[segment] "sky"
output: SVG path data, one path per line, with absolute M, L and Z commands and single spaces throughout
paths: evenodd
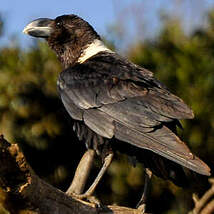
M 2 0 L 1 2 L 0 11 L 3 15 L 5 22 L 5 33 L 3 38 L 1 39 L 0 44 L 4 44 L 8 42 L 9 38 L 13 35 L 15 35 L 23 42 L 28 42 L 32 40 L 22 33 L 24 26 L 32 20 L 41 17 L 48 17 L 53 18 L 60 15 L 73 13 L 77 14 L 88 21 L 94 26 L 101 32 L 104 32 L 106 24 L 113 21 L 114 17 L 113 4 L 109 4 L 107 0 L 102 1 L 96 0 L 87 1 L 85 0 L 56 0 L 58 1 L 52 0 Z
M 192 26 L 197 25 L 203 21 L 203 12 L 214 5 L 214 0 L 151 0 L 88 0 L 41 0 L 1 0 L 0 14 L 2 14 L 5 24 L 4 35 L 0 39 L 0 46 L 10 44 L 14 37 L 20 42 L 22 46 L 30 46 L 33 39 L 23 34 L 22 31 L 25 25 L 36 18 L 43 17 L 55 18 L 60 15 L 73 13 L 79 15 L 90 23 L 100 34 L 105 36 L 109 34 L 109 27 L 115 23 L 119 22 L 119 27 L 121 21 L 121 28 L 123 27 L 128 32 L 130 37 L 138 33 L 140 38 L 153 34 L 158 29 L 159 21 L 159 15 L 162 10 L 167 11 L 172 14 L 175 12 L 183 16 L 187 25 L 186 28 L 192 28 Z M 200 12 L 194 17 L 195 10 L 200 10 Z M 136 16 L 140 22 L 136 24 Z M 142 32 L 136 29 L 142 28 Z

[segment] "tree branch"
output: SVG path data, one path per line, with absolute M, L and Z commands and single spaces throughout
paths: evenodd
M 6 193 L 7 191 L 8 199 L 13 201 L 9 203 L 14 207 L 7 206 L 6 208 L 10 211 L 11 214 L 18 213 L 18 210 L 23 209 L 31 211 L 35 214 L 89 214 L 87 213 L 93 214 L 97 213 L 102 214 L 139 214 L 142 212 L 140 210 L 132 209 L 124 207 L 114 206 L 108 206 L 104 208 L 96 208 L 95 205 L 87 202 L 76 199 L 67 195 L 63 192 L 54 187 L 42 180 L 35 174 L 31 168 L 27 163 L 23 154 L 20 150 L 18 144 L 11 144 L 6 141 L 1 134 L 0 139 L 0 186 Z
M 199 199 L 197 195 L 193 194 L 193 200 L 195 204 L 195 205 L 194 209 L 188 214 L 212 214 L 214 211 L 214 200 L 210 200 L 214 195 L 214 179 L 212 178 L 208 180 L 212 185 L 210 189 Z

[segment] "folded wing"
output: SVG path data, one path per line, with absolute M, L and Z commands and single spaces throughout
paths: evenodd
M 175 122 L 179 119 L 193 118 L 193 112 L 181 99 L 171 93 L 147 72 L 132 64 L 116 65 L 112 66 L 112 63 L 101 61 L 100 68 L 97 63 L 100 60 L 92 59 L 82 65 L 78 65 L 62 72 L 59 79 L 61 87 L 59 89 L 63 102 L 67 110 L 74 119 L 79 120 L 83 120 L 88 127 L 96 133 L 103 137 L 110 139 L 114 137 L 120 140 L 131 144 L 143 149 L 150 150 L 187 168 L 204 175 L 210 175 L 210 170 L 208 166 L 198 158 L 192 154 L 184 142 L 181 141 L 178 137 L 167 125 L 168 123 Z M 118 71 L 112 71 L 112 67 Z

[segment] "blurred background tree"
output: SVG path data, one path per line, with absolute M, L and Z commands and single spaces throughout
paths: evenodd
M 71 181 L 76 166 L 85 150 L 84 143 L 78 143 L 76 136 L 72 132 L 72 122 L 59 99 L 56 88 L 56 79 L 61 68 L 54 54 L 44 42 L 37 42 L 30 49 L 24 50 L 17 45 L 0 48 L 0 130 L 10 142 L 17 142 L 21 145 L 29 163 L 39 176 L 64 191 Z M 184 99 L 192 107 L 196 116 L 194 120 L 183 121 L 184 130 L 180 131 L 182 138 L 187 142 L 194 153 L 198 154 L 214 170 L 214 157 L 214 102 L 213 98 L 214 86 L 214 11 L 210 10 L 207 16 L 207 26 L 196 29 L 193 33 L 188 32 L 180 19 L 162 13 L 161 28 L 158 34 L 151 39 L 137 40 L 139 42 L 132 42 L 126 52 L 126 56 L 134 62 L 154 72 L 156 77 L 162 81 L 173 92 Z M 144 182 L 142 166 L 138 163 L 135 169 L 130 165 L 127 157 L 122 155 L 116 158 L 95 193 L 105 203 L 114 203 L 134 207 L 142 192 Z M 191 192 L 177 187 L 170 182 L 164 181 L 155 177 L 152 187 L 152 193 L 150 201 L 150 207 L 154 213 L 176 214 L 185 213 L 192 208 Z M 115 25 L 111 28 L 112 38 L 106 43 L 115 48 L 125 32 Z M 99 160 L 94 167 L 94 176 L 100 164 Z M 0 20 L 0 34 L 4 23 Z

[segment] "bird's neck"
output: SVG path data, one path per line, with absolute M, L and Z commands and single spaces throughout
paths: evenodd
M 100 52 L 106 51 L 109 52 L 113 52 L 109 49 L 108 49 L 100 39 L 95 39 L 93 42 L 85 46 L 82 50 L 80 57 L 78 59 L 78 63 L 80 63 L 80 64 L 84 62 L 91 57 L 99 53 Z
M 61 46 L 63 45 L 58 45 L 50 44 L 49 42 L 50 47 L 56 52 L 58 58 L 62 64 L 64 68 L 65 69 L 76 64 L 80 64 L 84 62 L 91 57 L 101 52 L 105 51 L 112 52 L 110 49 L 108 49 L 100 39 L 94 39 L 94 40 L 85 45 L 81 46 L 77 44 L 68 44 Z
M 76 64 L 77 61 L 81 54 L 81 48 L 77 45 L 73 44 L 69 44 L 69 43 L 61 45 L 52 43 L 49 43 L 49 46 L 55 51 L 57 56 L 63 67 L 65 69 Z

